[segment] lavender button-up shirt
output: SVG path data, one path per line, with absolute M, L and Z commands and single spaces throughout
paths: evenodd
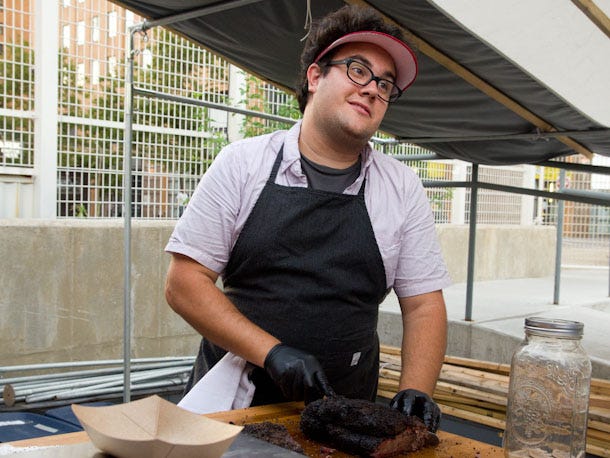
M 166 247 L 166 251 L 185 255 L 214 271 L 222 275 L 233 247 L 270 174 L 273 163 L 283 144 L 283 158 L 276 180 L 278 185 L 307 187 L 307 180 L 301 168 L 298 141 L 300 122 L 288 130 L 237 141 L 224 148 L 204 175 L 192 197 L 184 214 L 177 224 Z M 393 287 L 398 297 L 407 297 L 442 289 L 451 283 L 441 252 L 429 203 L 421 182 L 413 170 L 393 158 L 368 147 L 362 152 L 362 171 L 357 180 L 345 190 L 344 194 L 356 194 L 366 177 L 365 202 L 384 265 L 388 288 Z

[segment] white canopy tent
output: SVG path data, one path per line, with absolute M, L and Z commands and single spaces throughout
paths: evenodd
M 610 0 L 580 1 L 532 0 L 518 0 L 495 2 L 480 0 L 434 0 L 433 2 L 451 18 L 545 86 L 585 115 L 606 127 L 610 127 L 610 30 L 603 26 L 610 26 Z M 583 4 L 598 8 L 597 17 L 589 17 L 578 8 Z

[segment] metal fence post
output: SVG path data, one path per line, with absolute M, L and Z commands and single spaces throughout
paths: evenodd
M 129 33 L 127 58 L 125 92 L 125 104 L 124 121 L 125 125 L 124 138 L 124 159 L 123 194 L 124 207 L 123 211 L 124 225 L 124 322 L 123 343 L 124 381 L 123 402 L 130 402 L 131 368 L 131 338 L 132 334 L 131 291 L 131 232 L 132 202 L 131 194 L 132 190 L 132 163 L 132 140 L 133 90 L 134 52 L 134 40 L 135 28 L 130 28 Z
M 562 246 L 563 240 L 564 214 L 564 209 L 565 203 L 562 199 L 557 202 L 557 222 L 556 229 L 557 227 L 556 244 L 555 263 L 554 286 L 553 304 L 559 304 L 560 293 L 561 273 Z M 559 190 L 562 191 L 565 186 L 565 170 L 561 169 L 559 177 Z
M 470 322 L 472 319 L 473 288 L 474 278 L 474 269 L 476 246 L 477 201 L 478 193 L 478 164 L 472 163 L 471 184 L 470 208 L 469 213 L 469 235 L 468 248 L 466 297 L 465 320 Z

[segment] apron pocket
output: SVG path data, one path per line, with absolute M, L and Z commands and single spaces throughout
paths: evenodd
M 371 400 L 375 399 L 379 373 L 379 352 L 377 338 L 374 344 L 362 347 L 351 346 L 349 351 L 322 354 L 319 359 L 333 388 L 339 394 L 351 398 L 358 398 Z

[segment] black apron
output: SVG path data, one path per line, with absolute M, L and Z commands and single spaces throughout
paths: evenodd
M 280 186 L 274 183 L 283 156 L 281 147 L 269 177 L 233 249 L 225 271 L 224 292 L 246 317 L 284 343 L 311 353 L 318 358 L 332 386 L 337 393 L 348 397 L 374 400 L 377 388 L 379 360 L 379 343 L 377 333 L 378 306 L 387 293 L 385 271 L 364 200 L 364 182 L 357 195 L 347 195 L 301 187 Z M 224 350 L 203 339 L 186 391 L 197 381 L 225 354 Z M 250 376 L 257 387 L 252 406 L 286 401 L 263 369 L 256 368 Z

